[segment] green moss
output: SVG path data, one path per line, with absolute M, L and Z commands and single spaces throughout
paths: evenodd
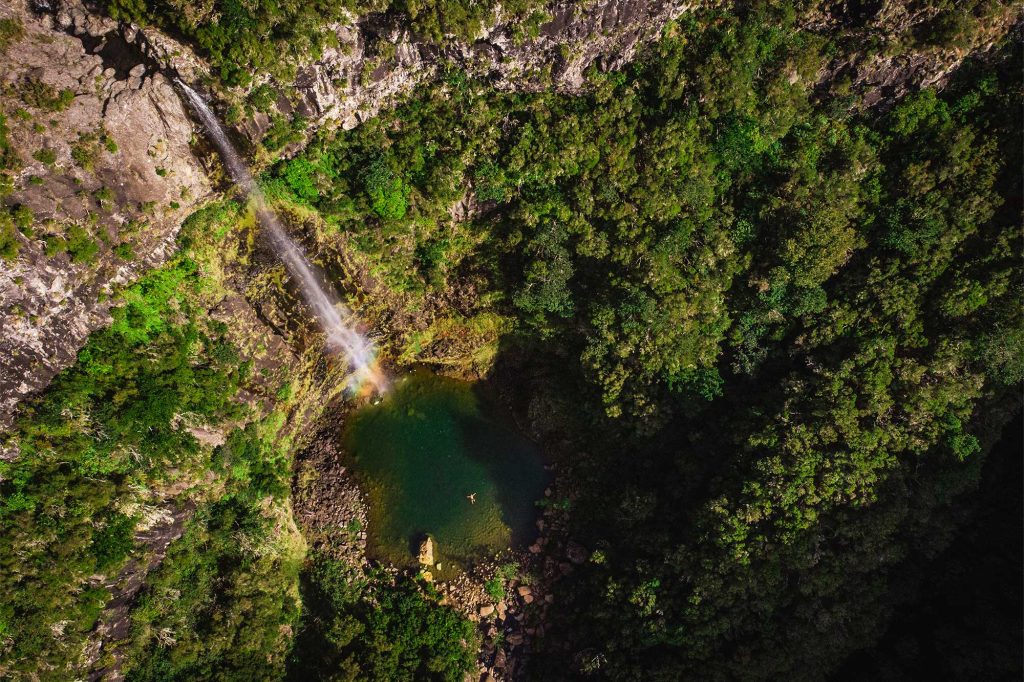
M 5 211 L 0 210 L 0 259 L 9 262 L 14 261 L 17 257 L 21 247 L 21 242 L 19 236 L 12 220 Z
M 102 187 L 94 192 L 94 198 L 102 205 L 109 205 L 114 199 L 114 191 L 107 187 Z
M 124 242 L 114 247 L 113 252 L 116 256 L 122 260 L 129 261 L 134 259 L 134 248 L 130 243 Z
M 90 172 L 95 171 L 95 165 L 99 158 L 99 135 L 95 133 L 80 133 L 78 138 L 71 146 L 71 158 L 83 169 Z
M 72 262 L 79 263 L 90 263 L 94 262 L 99 250 L 99 246 L 87 230 L 79 225 L 73 225 L 68 232 L 67 241 L 67 252 L 71 255 Z
M 27 77 L 18 84 L 18 92 L 23 102 L 28 105 L 49 112 L 58 112 L 66 110 L 74 100 L 75 94 L 73 90 L 69 89 L 58 90 L 53 86 L 34 77 Z

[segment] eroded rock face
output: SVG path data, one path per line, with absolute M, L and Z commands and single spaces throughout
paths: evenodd
M 586 74 L 592 67 L 602 72 L 620 69 L 637 57 L 639 50 L 659 37 L 666 24 L 688 11 L 717 5 L 713 0 L 601 0 L 590 2 L 557 0 L 546 7 L 547 19 L 531 37 L 523 37 L 524 28 L 498 16 L 474 43 L 455 42 L 441 48 L 417 39 L 398 18 L 375 15 L 351 17 L 349 23 L 335 27 L 339 45 L 326 49 L 320 60 L 300 68 L 294 82 L 280 85 L 292 95 L 278 98 L 277 112 L 286 116 L 299 114 L 308 120 L 311 130 L 328 123 L 350 129 L 373 116 L 420 83 L 437 76 L 441 64 L 451 64 L 503 91 L 537 91 L 546 89 L 572 94 L 587 89 Z M 941 84 L 968 57 L 990 49 L 1020 16 L 1009 4 L 988 18 L 986 26 L 965 45 L 933 49 L 914 37 L 938 9 L 912 10 L 900 0 L 873 0 L 856 4 L 836 3 L 810 14 L 803 24 L 806 31 L 843 37 L 846 46 L 819 72 L 815 86 L 826 94 L 835 83 L 857 93 L 859 105 L 885 107 L 916 88 Z M 271 124 L 271 117 L 261 112 L 239 126 L 252 143 L 260 141 Z M 864 49 L 866 45 L 881 46 L 873 51 Z
M 587 3 L 559 0 L 547 8 L 548 20 L 540 25 L 536 37 L 516 38 L 516 27 L 500 19 L 472 44 L 454 43 L 442 49 L 419 40 L 398 22 L 371 15 L 337 27 L 338 47 L 326 49 L 320 60 L 299 70 L 293 85 L 299 98 L 295 108 L 315 126 L 336 120 L 347 130 L 374 116 L 383 107 L 428 78 L 435 76 L 441 63 L 451 63 L 505 91 L 536 91 L 547 89 L 569 93 L 579 92 L 586 86 L 585 74 L 592 66 L 602 71 L 617 70 L 634 59 L 639 48 L 657 38 L 666 24 L 694 5 L 680 0 L 599 0 Z M 267 114 L 259 114 L 241 127 L 251 140 L 258 141 L 271 123 Z M 294 112 L 283 100 L 279 107 L 285 115 Z
M 866 0 L 858 3 L 837 3 L 831 6 L 831 12 L 812 15 L 804 27 L 809 31 L 838 36 L 840 43 L 848 46 L 818 73 L 817 86 L 823 97 L 845 96 L 848 92 L 856 92 L 863 107 L 887 109 L 911 92 L 924 87 L 943 87 L 951 75 L 969 57 L 982 55 L 992 50 L 1022 19 L 1021 11 L 1010 4 L 996 8 L 980 25 L 980 30 L 958 45 L 930 46 L 920 36 L 941 9 L 937 6 L 917 6 L 898 0 Z
M 29 207 L 35 215 L 30 237 L 24 235 L 17 260 L 0 266 L 0 429 L 10 425 L 15 405 L 26 395 L 44 387 L 58 371 L 71 362 L 91 332 L 108 324 L 112 290 L 164 261 L 171 252 L 181 221 L 211 192 L 205 171 L 191 151 L 192 123 L 169 81 L 130 49 L 114 22 L 87 14 L 81 7 L 65 2 L 54 17 L 36 17 L 24 7 L 0 7 L 0 16 L 19 16 L 25 28 L 24 38 L 6 51 L 0 75 L 11 140 L 23 163 L 15 178 L 15 190 L 4 203 Z M 28 94 L 30 90 L 74 93 L 66 109 L 50 110 Z M 61 239 L 70 240 L 73 229 L 97 247 L 92 257 L 80 249 L 58 254 Z M 52 151 L 53 163 L 37 160 L 40 150 Z

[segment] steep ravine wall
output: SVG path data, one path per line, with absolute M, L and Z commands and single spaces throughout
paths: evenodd
M 91 332 L 109 323 L 112 290 L 165 261 L 173 250 L 178 229 L 186 216 L 215 194 L 211 171 L 194 148 L 198 133 L 164 70 L 195 81 L 206 71 L 202 59 L 161 32 L 110 22 L 73 1 L 57 3 L 49 13 L 34 14 L 25 3 L 0 4 L 0 17 L 20 16 L 26 29 L 24 38 L 8 49 L 0 75 L 4 98 L 17 98 L 25 83 L 40 83 L 75 94 L 66 110 L 51 112 L 26 105 L 27 119 L 10 120 L 11 139 L 23 162 L 9 204 L 28 206 L 36 215 L 38 237 L 24 239 L 17 261 L 0 266 L 0 430 L 9 424 L 18 401 L 43 387 L 71 361 Z M 406 29 L 371 16 L 337 28 L 341 45 L 300 70 L 293 84 L 281 84 L 283 113 L 296 106 L 317 126 L 353 127 L 437 72 L 443 62 L 454 62 L 503 90 L 551 88 L 572 94 L 584 89 L 587 68 L 618 69 L 634 58 L 642 45 L 658 36 L 664 24 L 688 9 L 688 4 L 658 0 L 601 0 L 591 3 L 558 2 L 537 37 L 517 44 L 508 25 L 496 25 L 474 44 L 456 44 L 443 49 L 417 41 Z M 921 84 L 940 83 L 970 53 L 985 49 L 1006 30 L 996 24 L 975 47 L 835 61 L 819 75 L 822 88 L 843 75 L 860 88 L 866 105 L 885 105 Z M 153 551 L 152 562 L 130 566 L 108 584 L 117 596 L 105 613 L 87 654 L 93 662 L 126 631 L 128 606 L 146 574 L 178 535 L 190 507 L 162 517 L 138 539 Z M 265 338 L 269 355 L 297 368 L 301 361 L 249 302 L 237 295 L 219 314 L 226 323 L 248 322 L 247 339 Z M 47 255 L 45 234 L 67 234 L 73 224 L 86 228 L 99 248 L 93 260 L 77 260 L 69 254 Z M 890 13 L 873 16 L 869 30 L 901 32 L 891 22 L 901 14 L 889 4 Z M 270 120 L 262 115 L 244 123 L 242 131 L 256 141 Z M 85 168 L 77 151 L 90 136 L 95 137 L 93 161 Z M 383 60 L 374 55 L 381 39 L 395 45 L 394 57 Z M 45 164 L 32 156 L 41 148 L 53 150 L 57 161 Z M 835 16 L 808 30 L 835 30 Z M 119 257 L 113 249 L 130 244 L 133 258 Z M 319 389 L 310 391 L 309 405 L 321 406 Z
M 170 80 L 175 75 L 197 82 L 207 70 L 202 60 L 188 48 L 156 30 L 121 24 L 103 17 L 78 0 L 34 4 L 21 0 L 0 5 L 0 18 L 17 17 L 25 27 L 24 37 L 8 48 L 0 78 L 5 98 L 16 99 L 26 83 L 39 83 L 56 91 L 71 90 L 75 95 L 66 111 L 44 112 L 14 100 L 10 108 L 24 108 L 29 119 L 9 122 L 11 142 L 23 162 L 7 204 L 28 206 L 46 229 L 23 241 L 17 259 L 0 269 L 0 430 L 11 425 L 18 402 L 41 389 L 62 369 L 71 363 L 91 332 L 109 323 L 113 290 L 167 259 L 182 220 L 213 194 L 207 170 L 192 148 L 196 131 Z M 640 43 L 656 37 L 664 24 L 686 8 L 682 3 L 663 0 L 607 0 L 583 5 L 561 1 L 551 9 L 553 19 L 536 39 L 515 46 L 509 25 L 494 26 L 473 46 L 457 45 L 445 50 L 413 41 L 404 28 L 381 25 L 381 17 L 369 17 L 337 28 L 340 45 L 300 71 L 291 87 L 313 127 L 335 121 L 351 128 L 432 74 L 443 60 L 454 60 L 492 78 L 498 87 L 580 89 L 583 73 L 592 63 L 615 69 L 632 59 Z M 86 260 L 66 254 L 47 255 L 46 237 L 66 235 L 73 224 L 85 227 L 99 248 L 96 257 Z M 94 136 L 95 156 L 85 168 L 73 155 L 83 137 Z M 381 38 L 396 43 L 395 58 L 383 63 L 370 53 Z M 241 125 L 242 132 L 259 139 L 269 119 L 262 114 Z M 48 165 L 32 158 L 41 147 L 55 151 L 56 162 Z M 113 248 L 128 242 L 136 258 L 120 259 Z M 345 77 L 352 86 L 336 87 Z M 32 124 L 45 118 L 44 130 Z
M 76 262 L 66 254 L 48 257 L 43 239 L 24 239 L 18 260 L 0 269 L 0 430 L 9 425 L 20 399 L 43 388 L 58 371 L 70 363 L 90 332 L 109 323 L 110 291 L 167 259 L 181 221 L 211 195 L 211 181 L 202 160 L 192 150 L 197 131 L 169 79 L 175 75 L 196 83 L 208 72 L 205 62 L 186 46 L 150 27 L 140 28 L 101 17 L 80 0 L 35 3 L 6 0 L 0 4 L 0 17 L 20 16 L 26 29 L 24 38 L 8 49 L 0 75 L 5 99 L 13 97 L 29 81 L 75 92 L 69 109 L 54 114 L 26 108 L 31 121 L 10 121 L 12 143 L 24 162 L 7 203 L 31 207 L 38 221 L 57 221 L 43 232 L 65 233 L 72 221 L 87 224 L 100 249 L 94 262 Z M 614 70 L 625 65 L 671 21 L 687 11 L 719 4 L 713 1 L 649 0 L 557 0 L 546 9 L 549 19 L 534 38 L 517 39 L 513 24 L 499 20 L 471 44 L 454 42 L 442 48 L 417 39 L 399 18 L 371 15 L 335 27 L 338 43 L 313 63 L 300 67 L 293 83 L 273 83 L 280 91 L 277 108 L 281 114 L 302 113 L 312 131 L 321 126 L 354 127 L 437 73 L 442 64 L 452 63 L 504 90 L 555 90 L 572 94 L 585 90 L 587 69 Z M 988 50 L 1020 17 L 1010 6 L 968 45 L 955 48 L 906 47 L 907 36 L 929 16 L 909 14 L 899 1 L 874 2 L 868 13 L 849 17 L 842 2 L 807 19 L 805 30 L 842 36 L 853 47 L 871 37 L 892 48 L 865 55 L 855 49 L 835 57 L 819 74 L 816 86 L 827 98 L 838 81 L 865 106 L 886 106 L 919 85 L 941 84 L 967 56 Z M 90 170 L 71 157 L 77 142 L 92 133 L 114 142 L 118 152 L 99 151 Z M 271 118 L 260 112 L 240 124 L 239 132 L 254 143 L 262 139 Z M 49 165 L 34 160 L 32 154 L 42 147 L 55 150 L 57 162 Z M 128 241 L 136 257 L 125 260 L 114 255 L 113 248 Z M 95 199 L 105 187 L 114 193 L 113 199 Z
M 0 17 L 20 17 L 25 36 L 7 49 L 0 72 L 10 141 L 21 161 L 7 205 L 28 207 L 34 213 L 33 238 L 22 236 L 17 260 L 0 265 L 0 429 L 10 424 L 16 404 L 25 396 L 43 388 L 75 355 L 92 331 L 108 323 L 113 288 L 162 263 L 172 251 L 180 223 L 211 194 L 208 176 L 191 149 L 193 125 L 168 79 L 150 65 L 135 61 L 116 43 L 117 23 L 80 12 L 76 19 L 85 41 L 61 31 L 50 16 L 37 16 L 21 3 L 15 7 L 0 5 Z M 83 229 L 98 251 L 91 257 L 84 251 L 47 255 L 47 239 L 70 237 L 74 228 Z M 65 110 L 33 105 L 32 90 L 74 93 Z M 51 150 L 54 160 L 48 163 L 38 160 L 40 150 Z M 132 257 L 118 257 L 113 249 L 121 245 L 132 251 Z M 87 42 L 104 55 L 89 53 Z
M 298 111 L 311 120 L 312 127 L 335 121 L 348 130 L 371 117 L 396 97 L 409 92 L 415 85 L 434 76 L 441 64 L 453 64 L 505 91 L 535 91 L 546 89 L 569 93 L 580 93 L 586 86 L 585 73 L 591 68 L 607 71 L 619 69 L 634 59 L 639 49 L 659 36 L 664 26 L 698 3 L 678 0 L 595 0 L 591 2 L 556 1 L 545 10 L 551 19 L 540 26 L 537 37 L 516 40 L 512 24 L 501 22 L 484 30 L 482 36 L 473 43 L 454 42 L 442 48 L 419 40 L 397 20 L 374 15 L 355 19 L 351 25 L 337 27 L 338 46 L 327 49 L 320 60 L 301 69 L 293 85 Z M 269 122 L 267 115 L 260 115 L 246 129 L 251 138 L 258 139 Z M 393 58 L 379 56 L 381 44 L 393 45 Z

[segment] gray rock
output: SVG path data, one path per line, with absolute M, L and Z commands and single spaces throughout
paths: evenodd
M 0 430 L 12 424 L 16 403 L 45 386 L 55 374 L 71 362 L 91 332 L 109 324 L 110 291 L 163 262 L 172 253 L 179 224 L 211 190 L 205 171 L 191 150 L 192 123 L 168 80 L 158 74 L 131 90 L 97 56 L 86 53 L 82 41 L 53 27 L 79 34 L 103 35 L 117 27 L 116 23 L 88 14 L 80 4 L 62 3 L 54 19 L 41 19 L 23 10 L 24 39 L 8 48 L 0 74 L 0 85 L 10 86 L 29 76 L 55 88 L 75 91 L 75 98 L 66 111 L 45 114 L 46 120 L 56 122 L 40 134 L 33 131 L 28 123 L 11 125 L 10 141 L 26 164 L 9 201 L 30 207 L 39 221 L 51 218 L 63 223 L 86 221 L 91 211 L 101 216 L 93 231 L 116 245 L 120 231 L 133 219 L 145 220 L 149 226 L 132 240 L 136 259 L 123 262 L 104 244 L 94 264 L 73 264 L 67 256 L 46 257 L 42 239 L 24 239 L 17 261 L 0 267 Z M 83 135 L 96 135 L 100 130 L 118 146 L 115 154 L 99 146 L 93 171 L 84 170 L 71 158 L 71 146 Z M 55 151 L 58 160 L 52 168 L 32 160 L 31 154 L 42 145 Z M 113 205 L 105 208 L 80 195 L 90 195 L 102 186 L 114 192 Z M 25 182 L 29 174 L 42 178 L 41 186 Z M 146 213 L 140 208 L 151 201 L 155 209 Z M 157 175 L 156 168 L 163 168 L 166 176 Z

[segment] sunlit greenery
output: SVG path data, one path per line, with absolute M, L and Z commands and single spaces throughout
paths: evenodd
M 313 555 L 304 577 L 304 599 L 308 607 L 299 630 L 288 678 L 296 680 L 322 679 L 382 682 L 424 680 L 459 682 L 474 664 L 476 639 L 472 624 L 450 607 L 438 605 L 436 598 L 406 578 L 392 585 L 386 575 L 367 577 L 342 563 L 322 555 Z
M 699 680 L 823 680 L 880 636 L 905 594 L 926 584 L 922 566 L 947 546 L 963 519 L 959 507 L 983 474 L 987 449 L 1018 402 L 1024 371 L 1019 44 L 1003 37 L 982 59 L 966 59 L 939 85 L 884 90 L 878 107 L 863 98 L 867 85 L 825 68 L 864 56 L 905 60 L 955 53 L 995 26 L 1006 5 L 992 0 L 911 2 L 917 25 L 887 36 L 871 33 L 868 3 L 829 4 L 762 0 L 686 12 L 621 72 L 588 71 L 582 94 L 498 91 L 448 64 L 398 105 L 346 132 L 273 115 L 264 148 L 284 155 L 260 178 L 266 193 L 319 260 L 357 273 L 348 281 L 393 367 L 425 362 L 490 375 L 567 479 L 543 506 L 557 512 L 580 555 L 572 565 L 548 556 L 559 577 L 524 679 Z M 111 596 L 103 581 L 143 554 L 135 539 L 160 503 L 182 515 L 183 531 L 147 576 L 131 605 L 129 634 L 116 645 L 127 680 L 459 680 L 475 667 L 476 630 L 426 583 L 341 562 L 328 547 L 309 547 L 291 512 L 293 426 L 305 409 L 297 376 L 254 391 L 250 366 L 255 351 L 218 309 L 227 287 L 256 300 L 272 278 L 253 259 L 253 217 L 232 201 L 202 207 L 184 226 L 177 256 L 116 293 L 111 325 L 93 334 L 72 365 L 20 406 L 0 468 L 0 677 L 60 680 L 88 675 L 81 652 Z M 111 0 L 112 16 L 172 27 L 207 56 L 223 84 L 248 86 L 270 74 L 282 81 L 334 39 L 328 24 L 353 11 L 390 11 L 432 42 L 474 36 L 493 3 L 266 3 Z M 99 249 L 87 228 L 70 226 L 46 238 L 45 253 L 95 265 Z M 12 202 L 0 211 L 0 259 L 15 260 L 35 218 Z M 51 113 L 66 108 L 75 96 L 27 80 L 16 85 L 23 104 Z M 68 141 L 75 164 L 85 169 L 116 148 L 100 129 Z M 0 117 L 0 194 L 8 195 L 21 160 Z M 257 86 L 230 111 L 232 120 L 273 109 L 278 90 Z M 500 600 L 517 570 L 511 563 L 483 586 L 487 599 Z M 1020 656 L 994 651 L 984 667 L 1013 679 Z M 544 17 L 525 1 L 504 7 L 534 32 Z M 278 309 L 259 299 L 260 321 L 280 332 Z M 204 427 L 223 429 L 220 445 L 195 438 Z
M 204 317 L 196 307 L 198 281 L 196 263 L 185 253 L 166 266 L 154 271 L 125 291 L 110 327 L 92 336 L 73 367 L 59 375 L 43 396 L 24 405 L 9 446 L 18 448 L 18 457 L 1 463 L 0 559 L 3 563 L 1 628 L 13 644 L 3 652 L 2 670 L 36 670 L 54 664 L 59 679 L 85 634 L 91 630 L 108 595 L 102 583 L 89 578 L 96 574 L 115 575 L 133 544 L 134 514 L 124 512 L 145 500 L 144 490 L 168 477 L 203 466 L 200 447 L 180 418 L 185 413 L 198 422 L 215 422 L 240 412 L 230 399 L 247 372 L 234 347 L 225 338 L 226 326 Z

